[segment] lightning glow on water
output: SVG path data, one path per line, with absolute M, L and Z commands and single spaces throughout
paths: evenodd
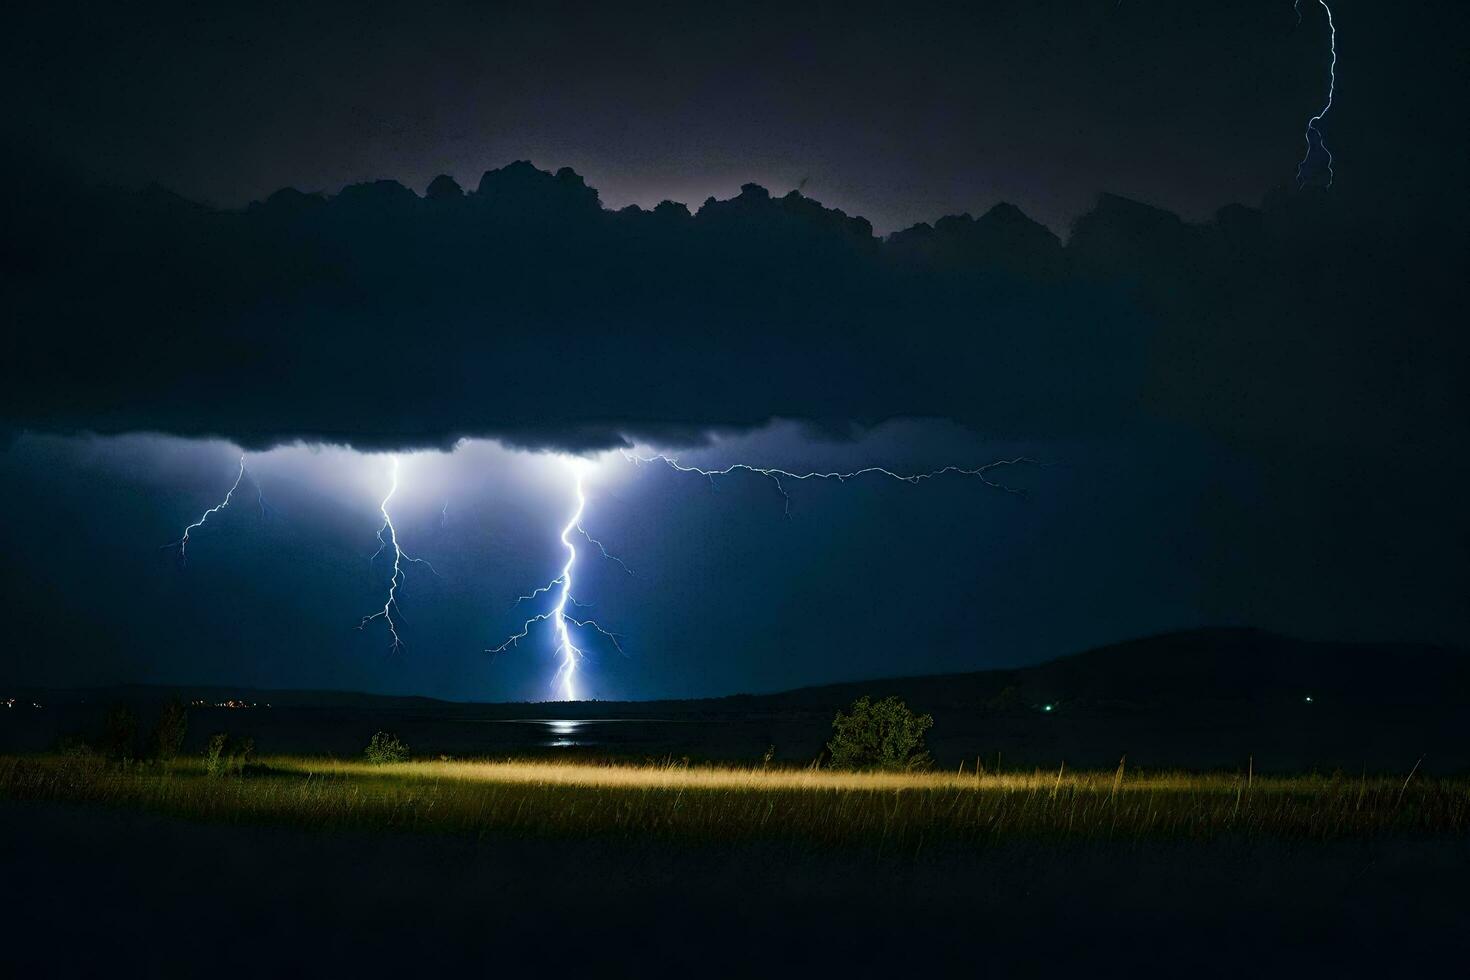
M 374 613 L 363 617 L 357 627 L 359 631 L 363 630 L 373 621 L 382 619 L 386 625 L 391 639 L 390 650 L 396 652 L 404 646 L 398 628 L 398 621 L 395 616 L 401 617 L 398 606 L 398 591 L 404 580 L 403 564 L 407 562 L 424 565 L 433 573 L 433 567 L 426 560 L 405 554 L 399 543 L 397 532 L 389 510 L 389 504 L 399 487 L 399 459 L 394 455 L 390 463 L 391 485 L 379 507 L 383 522 L 378 531 L 379 547 L 370 559 L 371 564 L 386 550 L 391 549 L 393 560 L 388 589 L 383 607 Z
M 1337 55 L 1336 30 L 1333 12 L 1326 0 L 1317 0 L 1326 14 L 1331 55 L 1328 74 L 1329 84 L 1325 103 L 1321 109 L 1307 121 L 1305 133 L 1306 151 L 1298 165 L 1296 178 L 1298 187 L 1303 186 L 1306 180 L 1305 170 L 1316 146 L 1320 147 L 1325 157 L 1326 187 L 1330 189 L 1335 179 L 1333 155 L 1327 146 L 1320 125 L 1333 107 L 1335 94 Z M 1301 19 L 1301 0 L 1294 0 L 1299 23 Z
M 163 547 L 167 549 L 176 549 L 179 563 L 183 564 L 186 560 L 187 547 L 193 532 L 203 527 L 208 521 L 210 517 L 229 507 L 235 494 L 239 489 L 246 475 L 246 457 L 241 455 L 236 480 L 221 502 L 205 511 L 196 521 L 186 527 L 181 538 Z M 260 505 L 264 513 L 264 502 L 262 497 Z M 257 483 L 257 494 L 259 497 L 259 488 Z

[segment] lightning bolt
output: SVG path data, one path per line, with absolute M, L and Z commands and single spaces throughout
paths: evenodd
M 579 700 L 576 677 L 578 667 L 585 654 L 577 644 L 570 627 L 592 630 L 608 640 L 619 653 L 623 652 L 617 636 L 592 619 L 578 619 L 567 612 L 567 606 L 586 607 L 573 596 L 573 575 L 578 554 L 572 535 L 578 534 L 598 548 L 602 556 L 617 563 L 631 575 L 631 569 L 588 533 L 582 525 L 586 499 L 581 472 L 575 472 L 575 509 L 560 532 L 559 539 L 568 554 L 559 574 L 545 585 L 517 598 L 515 605 L 549 593 L 555 594 L 555 603 L 550 610 L 533 616 L 526 620 L 518 631 L 498 646 L 486 651 L 492 654 L 499 654 L 518 646 L 538 623 L 551 622 L 556 640 L 554 655 L 561 658 L 552 684 L 564 701 Z
M 404 580 L 403 564 L 407 562 L 426 565 L 433 574 L 438 575 L 426 560 L 410 556 L 401 548 L 388 506 L 399 487 L 399 459 L 394 455 L 390 464 L 391 484 L 379 507 L 383 522 L 378 531 L 379 548 L 368 561 L 372 564 L 386 549 L 391 549 L 393 556 L 392 572 L 383 608 L 362 618 L 356 629 L 362 632 L 374 620 L 383 619 L 391 637 L 390 652 L 398 652 L 403 646 L 395 615 L 398 611 L 397 593 Z
M 177 559 L 182 566 L 186 560 L 187 546 L 193 532 L 203 527 L 211 517 L 229 506 L 245 477 L 246 471 L 246 457 L 241 455 L 236 480 L 221 502 L 205 511 L 196 521 L 186 527 L 181 538 L 167 545 L 163 546 L 163 550 L 177 549 Z M 264 502 L 256 483 L 257 494 L 263 517 L 265 512 Z
M 1325 0 L 1317 0 L 1326 15 L 1329 32 L 1331 58 L 1329 68 L 1329 88 L 1324 106 L 1307 121 L 1304 137 L 1307 149 L 1298 165 L 1296 178 L 1299 189 L 1306 181 L 1304 170 L 1313 154 L 1314 147 L 1320 146 L 1326 157 L 1327 188 L 1331 189 L 1335 176 L 1333 165 L 1333 156 L 1325 141 L 1320 124 L 1333 107 L 1335 92 L 1335 81 L 1337 58 L 1335 21 L 1332 10 Z M 1299 24 L 1301 20 L 1301 0 L 1295 0 L 1295 8 Z
M 1035 459 L 1023 456 L 998 460 L 976 467 L 949 465 L 929 471 L 906 474 L 878 466 L 871 466 L 849 471 L 820 471 L 798 472 L 737 462 L 720 469 L 708 469 L 681 464 L 676 458 L 665 455 L 642 456 L 623 451 L 624 458 L 636 464 L 663 463 L 677 472 L 705 476 L 714 487 L 716 478 L 742 471 L 770 479 L 784 499 L 786 516 L 790 516 L 791 495 L 783 481 L 834 481 L 842 483 L 864 476 L 877 476 L 913 485 L 948 475 L 963 476 L 977 479 L 987 486 L 1011 494 L 1024 495 L 1023 489 L 1010 486 L 991 478 L 990 473 L 1001 468 L 1022 465 L 1040 465 Z
M 598 548 L 601 557 L 615 563 L 631 576 L 634 571 L 619 557 L 610 553 L 601 541 L 591 535 L 579 521 L 576 527 L 577 532 L 581 534 L 588 542 Z
M 575 508 L 558 536 L 568 558 L 557 576 L 547 583 L 516 599 L 514 606 L 554 593 L 556 603 L 548 610 L 524 620 L 519 630 L 487 653 L 500 654 L 518 646 L 539 622 L 552 622 L 556 641 L 555 655 L 561 659 L 552 685 L 564 700 L 578 700 L 575 676 L 585 653 L 572 634 L 571 627 L 589 629 L 606 638 L 622 654 L 618 636 L 592 619 L 578 619 L 568 613 L 568 606 L 586 608 L 573 594 L 573 574 L 579 553 L 572 537 L 577 534 L 599 550 L 601 557 L 613 561 L 631 575 L 633 571 L 586 530 L 583 521 L 586 499 L 581 472 L 575 473 Z M 949 465 L 929 471 L 905 473 L 874 465 L 850 471 L 794 471 L 739 462 L 717 470 L 688 466 L 667 455 L 640 456 L 624 451 L 624 458 L 636 465 L 662 463 L 677 472 L 702 475 L 714 486 L 715 478 L 743 471 L 769 479 L 782 495 L 789 518 L 791 497 L 785 481 L 829 480 L 843 482 L 866 476 L 877 476 L 913 485 L 948 475 L 975 478 L 989 487 L 1011 494 L 1024 494 L 1023 490 L 1000 482 L 991 476 L 993 471 L 1005 467 L 1040 463 L 1026 456 L 998 460 L 976 467 Z

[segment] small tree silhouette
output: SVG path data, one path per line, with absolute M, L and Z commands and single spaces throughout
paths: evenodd
M 854 701 L 847 713 L 838 712 L 833 724 L 833 738 L 827 745 L 832 769 L 877 769 L 889 771 L 922 771 L 933 765 L 924 743 L 924 734 L 933 724 L 932 715 L 917 715 L 898 697 L 889 697 L 875 703 L 864 695 Z
M 103 739 L 104 752 L 112 761 L 128 762 L 136 757 L 137 718 L 133 711 L 125 705 L 116 705 L 109 711 L 106 721 Z
M 169 760 L 175 758 L 180 752 L 187 730 L 187 710 L 180 700 L 171 699 L 163 707 L 153 734 L 155 756 L 161 760 Z

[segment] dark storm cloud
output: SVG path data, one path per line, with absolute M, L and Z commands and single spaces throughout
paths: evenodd
M 1294 172 L 1306 119 L 1322 105 L 1329 56 L 1324 13 L 1312 2 L 1297 16 L 1291 0 L 1245 0 L 1212 4 L 1103 0 L 916 0 L 900 5 L 859 0 L 713 4 L 563 0 L 512 4 L 474 0 L 322 0 L 221 5 L 161 0 L 145 5 L 67 1 L 9 5 L 0 41 L 0 130 L 34 150 L 116 183 L 159 182 L 193 199 L 236 208 L 285 186 L 331 190 L 359 180 L 390 175 L 418 189 L 442 171 L 471 187 L 487 164 L 521 158 L 577 169 L 612 206 L 731 197 L 749 180 L 783 191 L 809 178 L 804 192 L 868 218 L 884 233 L 944 214 L 983 211 L 1006 200 L 1059 232 L 1105 188 L 1153 202 L 1199 221 L 1228 201 L 1252 202 Z M 1466 5 L 1456 0 L 1424 0 L 1411 6 L 1335 0 L 1341 37 L 1340 97 L 1324 127 L 1341 163 L 1338 187 L 1398 207 L 1405 198 L 1434 202 L 1466 179 L 1466 130 L 1447 120 L 1444 107 L 1464 103 Z
M 420 188 L 442 171 L 470 185 L 489 162 L 525 157 L 578 170 L 615 206 L 732 196 L 749 179 L 784 190 L 808 176 L 811 193 L 870 218 L 884 233 L 932 217 L 1010 200 L 1057 228 L 1088 205 L 1098 186 L 1142 193 L 1198 218 L 1227 200 L 1254 200 L 1293 166 L 1301 122 L 1320 103 L 1326 51 L 1319 17 L 1297 28 L 1289 0 L 1186 6 L 1110 0 L 987 0 L 983 3 L 753 2 L 739 5 L 567 0 L 512 4 L 474 0 L 322 0 L 224 5 L 158 0 L 144 8 L 93 0 L 11 5 L 0 39 L 1 122 L 29 145 L 117 182 L 159 181 L 189 197 L 234 207 L 283 187 L 330 188 L 386 174 Z M 1412 17 L 1351 14 L 1356 88 L 1368 64 L 1401 78 L 1403 65 L 1363 46 L 1412 18 L 1415 36 L 1427 31 L 1421 4 Z
M 793 192 L 777 199 L 751 184 L 732 200 L 609 211 L 578 175 L 519 163 L 488 172 L 469 193 L 442 177 L 421 196 L 391 180 L 355 185 L 330 198 L 284 190 L 240 212 L 209 209 L 165 192 L 86 189 L 39 172 L 9 181 L 6 274 L 13 345 L 3 397 L 3 423 L 11 429 L 220 435 L 252 448 L 300 439 L 376 447 L 442 446 L 467 435 L 574 450 L 620 444 L 627 437 L 686 443 L 713 429 L 753 427 L 774 416 L 808 420 L 829 430 L 901 416 L 948 417 L 1000 438 L 1041 438 L 1120 429 L 1147 417 L 1270 438 L 1370 442 L 1441 435 L 1465 404 L 1456 380 L 1465 345 L 1450 325 L 1460 232 L 1413 220 L 1377 221 L 1327 196 L 1279 194 L 1261 211 L 1231 206 L 1203 225 L 1107 194 L 1076 222 L 1067 244 L 1010 205 L 877 238 L 868 223 Z

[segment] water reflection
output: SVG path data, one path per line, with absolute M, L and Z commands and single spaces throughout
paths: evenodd
M 603 747 L 659 742 L 661 730 L 669 723 L 669 719 L 635 719 L 613 718 L 579 719 L 484 719 L 503 733 L 493 740 L 500 746 L 509 746 L 554 748 Z
M 550 732 L 555 737 L 547 743 L 551 747 L 570 747 L 590 743 L 577 738 L 578 731 L 586 727 L 587 723 L 580 720 L 547 720 L 542 723 Z

